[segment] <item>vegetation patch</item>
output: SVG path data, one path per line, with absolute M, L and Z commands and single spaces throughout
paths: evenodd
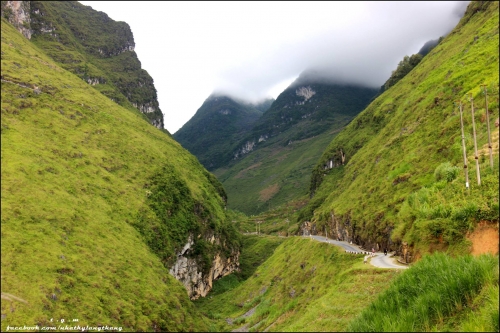
M 265 202 L 269 200 L 271 198 L 279 191 L 279 187 L 278 184 L 273 184 L 258 193 L 260 194 L 259 200 Z
M 27 325 L 52 326 L 51 318 L 77 319 L 80 326 L 105 325 L 119 327 L 126 331 L 203 331 L 208 328 L 189 298 L 183 285 L 168 273 L 176 249 L 186 244 L 189 232 L 208 232 L 219 235 L 227 241 L 221 256 L 239 243 L 234 227 L 226 218 L 225 207 L 226 196 L 221 184 L 198 161 L 167 134 L 148 123 L 136 109 L 122 107 L 70 72 L 60 67 L 39 48 L 16 31 L 6 20 L 2 17 L 1 162 L 1 210 L 2 332 L 6 327 Z M 202 262 L 214 252 L 206 243 L 199 242 L 194 253 Z M 9 301 L 3 298 L 4 293 L 12 296 Z
M 420 261 L 395 279 L 387 290 L 381 293 L 381 295 L 350 324 L 349 330 L 357 332 L 374 332 L 397 331 L 406 332 L 433 331 L 435 326 L 441 326 L 452 317 L 472 306 L 475 298 L 481 294 L 482 290 L 489 294 L 488 289 L 498 287 L 498 257 L 488 256 L 473 257 L 467 256 L 452 258 L 442 253 L 437 253 L 430 256 L 426 256 Z M 487 321 L 477 326 L 470 323 L 473 332 L 481 328 L 493 331 L 498 330 L 498 308 Z

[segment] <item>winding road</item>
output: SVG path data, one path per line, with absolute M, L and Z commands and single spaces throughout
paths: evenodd
M 375 257 L 371 257 L 370 264 L 376 267 L 382 268 L 399 269 L 407 269 L 408 267 L 397 262 L 396 259 L 391 256 L 387 256 L 380 252 L 376 252 Z M 347 251 L 358 253 L 366 253 L 367 251 L 361 249 L 356 245 L 343 241 L 338 241 L 321 236 L 312 235 L 310 236 L 302 236 L 306 238 L 311 238 L 317 241 L 324 242 L 343 247 Z

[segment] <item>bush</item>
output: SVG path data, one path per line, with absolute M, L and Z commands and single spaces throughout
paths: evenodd
M 445 181 L 450 182 L 453 181 L 458 175 L 460 170 L 457 166 L 452 166 L 450 162 L 446 162 L 441 164 L 436 168 L 434 174 L 436 181 L 447 180 Z

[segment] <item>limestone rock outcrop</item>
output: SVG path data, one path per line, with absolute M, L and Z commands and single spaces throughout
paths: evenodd
M 2 1 L 1 9 L 1 13 L 2 17 L 7 17 L 8 21 L 22 33 L 27 39 L 31 39 L 32 32 L 30 24 L 31 23 L 30 8 L 30 1 Z
M 222 253 L 216 253 L 212 260 L 211 265 L 209 270 L 204 272 L 203 266 L 192 254 L 194 247 L 194 242 L 192 234 L 183 248 L 177 254 L 177 260 L 170 270 L 170 274 L 183 283 L 188 293 L 189 297 L 193 300 L 201 297 L 205 297 L 212 288 L 214 281 L 227 275 L 239 269 L 239 251 L 233 251 L 230 256 L 226 258 Z M 208 242 L 220 244 L 220 239 L 213 235 L 207 238 Z

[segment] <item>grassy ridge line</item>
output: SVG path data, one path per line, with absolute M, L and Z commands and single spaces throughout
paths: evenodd
M 147 204 L 148 192 L 144 185 L 166 165 L 175 170 L 177 177 L 185 183 L 193 200 L 203 204 L 209 217 L 205 221 L 219 225 L 225 223 L 224 204 L 217 188 L 218 182 L 205 171 L 196 159 L 165 134 L 148 124 L 138 112 L 125 109 L 112 102 L 80 79 L 59 67 L 39 49 L 23 37 L 2 18 L 2 77 L 35 89 L 24 88 L 12 83 L 2 82 L 1 98 L 2 228 L 2 290 L 26 300 L 28 304 L 2 301 L 2 313 L 6 315 L 1 327 L 30 325 L 51 326 L 50 318 L 79 319 L 79 325 L 98 325 L 120 326 L 129 331 L 162 330 L 205 330 L 206 326 L 188 298 L 184 287 L 170 275 L 133 225 L 140 210 L 152 212 Z
M 401 225 L 401 221 L 412 223 L 417 220 L 417 212 L 400 216 L 402 207 L 409 194 L 426 187 L 434 187 L 438 190 L 450 185 L 458 190 L 458 180 L 448 185 L 435 179 L 434 173 L 442 163 L 450 162 L 454 166 L 462 165 L 460 125 L 458 110 L 454 104 L 460 98 L 464 103 L 469 92 L 474 96 L 476 109 L 476 122 L 479 146 L 487 142 L 484 103 L 484 97 L 479 88 L 479 84 L 486 84 L 490 95 L 489 104 L 491 127 L 498 116 L 498 60 L 498 2 L 482 3 L 472 2 L 468 11 L 472 16 L 466 13 L 467 23 L 461 23 L 404 78 L 376 99 L 335 138 L 325 152 L 313 172 L 311 190 L 315 195 L 299 220 L 314 219 L 321 230 L 325 224 L 332 224 L 332 214 L 338 223 L 350 224 L 359 243 L 387 243 L 392 230 Z M 481 168 L 484 177 L 483 188 L 473 187 L 470 197 L 475 203 L 471 214 L 465 213 L 466 218 L 472 221 L 482 218 L 493 219 L 498 218 L 498 195 L 493 193 L 498 187 L 498 154 L 495 158 L 496 167 L 492 171 L 484 162 Z M 447 213 L 456 210 L 456 214 L 427 214 L 426 219 L 442 218 L 446 230 L 451 216 L 464 215 L 459 210 L 465 199 L 462 189 L 455 192 L 448 190 L 449 194 L 427 203 L 435 210 L 441 204 L 448 204 Z M 325 172 L 323 166 L 329 158 L 336 156 L 341 148 L 346 152 L 347 165 Z M 428 244 L 432 239 L 431 235 L 422 235 L 405 240 L 405 232 L 413 227 L 408 225 L 392 240 L 396 241 L 407 240 L 414 244 L 423 241 L 422 249 L 429 248 Z M 465 121 L 465 133 L 472 133 L 470 109 Z M 466 134 L 467 153 L 474 152 L 471 134 Z M 449 224 L 460 234 L 465 234 L 463 227 L 456 229 L 452 220 Z M 483 6 L 481 11 L 475 13 L 475 6 Z M 451 243 L 461 242 L 463 238 L 457 237 Z M 475 175 L 470 170 L 470 179 L 475 179 Z

